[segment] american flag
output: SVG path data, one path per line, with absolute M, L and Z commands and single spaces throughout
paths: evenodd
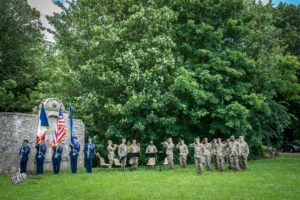
M 65 124 L 63 116 L 62 109 L 60 108 L 58 120 L 56 125 L 56 129 L 55 129 L 53 141 L 52 148 L 57 145 L 60 141 L 62 141 L 66 134 Z

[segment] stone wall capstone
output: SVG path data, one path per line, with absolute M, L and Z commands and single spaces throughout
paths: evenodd
M 41 105 L 35 110 L 35 115 L 19 113 L 0 113 L 0 174 L 15 173 L 19 168 L 19 151 L 24 139 L 29 140 L 29 145 L 31 149 L 27 166 L 27 171 L 36 171 L 35 160 L 36 149 L 35 148 L 36 136 L 39 120 L 39 116 Z M 45 138 L 47 149 L 45 157 L 44 168 L 45 171 L 53 170 L 52 163 L 52 154 L 53 152 L 51 148 L 55 128 L 58 117 L 60 106 L 62 107 L 67 134 L 64 139 L 62 162 L 61 163 L 61 170 L 69 170 L 70 168 L 69 146 L 70 140 L 70 127 L 69 112 L 66 112 L 61 101 L 54 98 L 50 98 L 43 101 L 43 102 L 48 119 L 50 127 L 46 134 Z M 84 168 L 84 158 L 83 151 L 85 131 L 85 127 L 82 121 L 77 119 L 73 119 L 73 127 L 75 136 L 78 137 L 78 141 L 81 146 L 78 162 L 78 168 Z

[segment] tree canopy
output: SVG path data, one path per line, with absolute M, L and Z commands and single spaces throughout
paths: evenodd
M 0 3 L 0 78 L 0 112 L 7 111 L 31 112 L 33 107 L 30 99 L 30 95 L 35 89 L 40 80 L 38 71 L 40 70 L 41 55 L 43 54 L 43 46 L 44 42 L 42 33 L 43 29 L 40 20 L 40 13 L 36 10 L 31 8 L 26 1 L 12 0 L 1 0 Z
M 266 6 L 245 0 L 233 1 L 226 0 L 218 1 L 209 0 L 198 1 L 102 1 L 81 0 L 70 4 L 62 13 L 48 18 L 55 27 L 56 48 L 59 52 L 56 56 L 56 60 L 64 64 L 59 69 L 62 77 L 53 80 L 63 86 L 62 92 L 56 94 L 66 102 L 73 104 L 86 123 L 89 133 L 103 138 L 136 138 L 143 141 L 151 139 L 158 141 L 170 136 L 192 140 L 197 136 L 213 138 L 233 135 L 245 135 L 254 142 L 266 138 L 275 138 L 282 137 L 282 132 L 290 124 L 292 116 L 288 111 L 284 102 L 278 99 L 279 94 L 287 92 L 284 96 L 294 96 L 282 86 L 286 83 L 285 74 L 280 66 L 289 64 L 292 74 L 298 64 L 297 58 L 285 54 L 281 47 L 280 31 L 274 24 L 273 10 Z M 298 79 L 293 82 L 298 88 Z M 53 84 L 47 85 L 52 88 Z
M 130 139 L 135 138 L 144 143 L 151 139 L 158 142 L 171 136 L 177 140 L 181 137 L 190 142 L 197 137 L 207 137 L 211 139 L 217 137 L 227 138 L 231 135 L 244 135 L 251 144 L 255 144 L 263 140 L 282 141 L 284 132 L 292 124 L 298 123 L 298 113 L 292 110 L 299 105 L 299 48 L 297 47 L 299 38 L 299 7 L 280 4 L 276 7 L 270 4 L 264 5 L 251 0 L 204 0 L 200 1 L 166 0 L 127 0 L 123 1 L 97 0 L 77 0 L 69 3 L 67 7 L 61 4 L 63 12 L 47 18 L 55 28 L 54 35 L 56 42 L 45 51 L 41 58 L 39 79 L 34 79 L 35 73 L 29 73 L 28 77 L 33 90 L 30 94 L 31 105 L 37 105 L 43 98 L 56 96 L 66 104 L 72 104 L 75 115 L 83 120 L 87 128 L 87 135 L 97 136 L 100 150 L 108 138 L 118 142 L 123 137 Z M 39 47 L 40 27 L 37 22 L 35 27 L 34 44 Z M 37 57 L 28 57 L 32 63 Z M 5 78 L 2 85 L 6 83 L 9 78 Z M 17 66 L 23 69 L 22 62 Z M 36 52 L 36 47 L 29 53 Z

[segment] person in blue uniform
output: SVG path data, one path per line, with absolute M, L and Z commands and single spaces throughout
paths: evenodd
M 40 143 L 36 144 L 35 149 L 36 147 L 36 157 L 35 155 L 37 170 L 37 174 L 43 174 L 43 170 L 44 160 L 46 152 L 46 145 L 44 144 L 44 140 L 46 139 L 42 138 L 39 142 Z
M 77 142 L 77 137 L 74 137 L 74 140 L 75 146 L 74 148 L 72 144 L 69 145 L 71 149 L 70 154 L 69 152 L 71 164 L 71 169 L 72 173 L 76 173 L 77 171 L 77 163 L 80 150 L 80 144 L 81 143 Z
M 92 173 L 92 162 L 94 155 L 93 153 L 95 149 L 95 145 L 96 144 L 92 143 L 92 138 L 93 137 L 89 136 L 88 141 L 89 142 L 85 144 L 84 149 L 85 158 L 86 170 L 87 173 Z
M 24 138 L 23 143 L 22 147 L 21 147 L 19 152 L 20 160 L 20 173 L 26 173 L 27 169 L 27 166 L 28 156 L 30 152 L 30 147 L 28 145 L 28 140 L 25 140 Z
M 57 145 L 52 148 L 53 150 L 52 159 L 54 174 L 58 174 L 60 170 L 60 167 L 63 150 L 63 147 L 61 143 L 61 140 L 58 145 Z

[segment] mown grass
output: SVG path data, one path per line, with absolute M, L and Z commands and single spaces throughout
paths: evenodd
M 196 176 L 194 165 L 190 165 L 184 170 L 176 166 L 176 170 L 170 172 L 166 166 L 164 171 L 152 170 L 146 170 L 142 166 L 138 171 L 122 173 L 116 169 L 113 173 L 108 173 L 104 170 L 94 169 L 94 174 L 86 174 L 83 169 L 78 173 L 74 175 L 69 172 L 63 172 L 58 175 L 48 172 L 41 176 L 41 180 L 29 179 L 24 182 L 17 185 L 12 185 L 9 176 L 5 175 L 0 175 L 0 200 L 9 200 L 20 199 L 24 200 L 35 199 L 70 199 L 74 200 L 81 199 L 135 199 L 139 200 L 146 199 L 164 199 L 168 200 L 175 199 L 245 199 L 254 199 L 258 200 L 265 199 L 300 199 L 300 156 L 288 155 L 284 155 L 278 158 L 250 161 L 248 171 L 241 171 L 234 173 L 228 170 L 222 173 L 220 173 L 214 170 L 210 173 L 206 172 L 201 176 Z

